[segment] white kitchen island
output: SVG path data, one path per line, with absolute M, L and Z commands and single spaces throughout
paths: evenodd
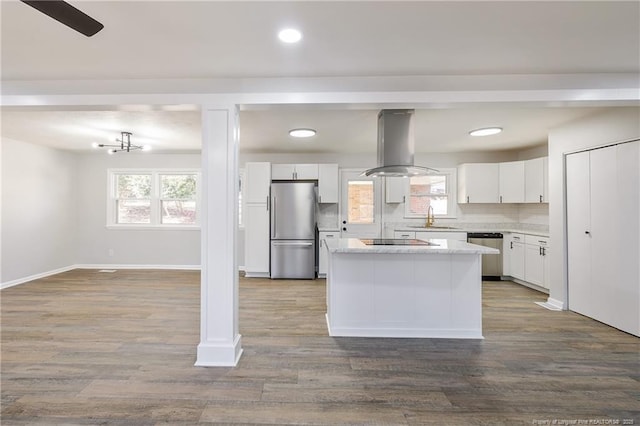
M 457 240 L 432 239 L 426 241 L 437 245 L 421 246 L 366 245 L 358 238 L 325 240 L 323 246 L 327 250 L 328 268 L 326 280 L 327 298 L 327 323 L 330 336 L 391 337 L 416 338 L 461 338 L 482 339 L 482 327 L 481 256 L 500 253 L 496 249 L 470 244 Z

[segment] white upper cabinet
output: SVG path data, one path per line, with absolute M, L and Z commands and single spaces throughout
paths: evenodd
M 548 157 L 543 157 L 525 161 L 525 203 L 544 203 L 548 202 L 547 196 L 548 188 Z
M 318 203 L 338 203 L 339 197 L 339 179 L 338 164 L 318 164 Z
M 407 179 L 402 177 L 385 177 L 385 203 L 401 203 L 405 202 L 405 190 L 407 183 Z
M 319 168 L 318 164 L 295 164 L 295 179 L 300 180 L 317 180 L 319 177 Z
M 499 163 L 469 163 L 458 166 L 458 203 L 499 203 Z
M 318 164 L 273 164 L 271 168 L 271 176 L 272 180 L 317 180 L 319 172 Z
M 272 180 L 290 180 L 294 179 L 295 173 L 295 164 L 271 164 L 271 176 Z
M 512 162 L 499 163 L 499 188 L 500 196 L 499 201 L 502 203 L 523 203 L 525 200 L 525 166 L 524 161 L 516 161 Z
M 245 173 L 243 193 L 246 203 L 267 203 L 268 201 L 271 179 L 271 164 L 268 162 L 250 162 L 245 164 Z

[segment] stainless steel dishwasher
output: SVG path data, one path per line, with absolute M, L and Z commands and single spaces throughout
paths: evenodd
M 468 243 L 489 247 L 498 249 L 501 254 L 489 255 L 482 255 L 482 280 L 501 280 L 503 269 L 503 257 L 502 252 L 503 234 L 495 232 L 470 232 L 466 234 Z

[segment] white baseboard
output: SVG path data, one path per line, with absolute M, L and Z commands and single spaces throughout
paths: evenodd
M 132 264 L 76 264 L 73 269 L 134 269 L 147 270 L 151 269 L 170 270 L 200 270 L 202 266 L 198 265 L 162 265 Z
M 76 265 L 71 265 L 66 267 L 60 268 L 53 270 L 36 274 L 6 282 L 0 284 L 0 289 L 4 289 L 18 285 L 38 279 L 44 278 L 50 276 L 76 269 Z
M 153 269 L 170 270 L 199 270 L 201 269 L 200 265 L 139 265 L 101 264 L 76 264 L 65 267 L 37 274 L 17 279 L 0 284 L 0 289 L 3 289 L 18 285 L 38 279 L 43 278 L 76 269 L 132 269 L 149 270 Z
M 564 302 L 550 297 L 549 296 L 546 303 L 551 306 L 559 310 L 563 310 L 565 309 Z
M 268 272 L 263 272 L 265 273 L 259 272 L 246 272 L 245 270 L 245 277 L 250 278 L 270 278 L 270 273 Z

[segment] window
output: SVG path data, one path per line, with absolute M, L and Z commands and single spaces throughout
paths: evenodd
M 350 181 L 348 183 L 348 223 L 353 224 L 369 224 L 374 223 L 374 185 L 372 181 Z
M 108 226 L 177 227 L 197 227 L 199 223 L 198 211 L 199 207 L 199 172 L 195 170 L 135 170 L 113 169 L 108 172 L 109 177 Z
M 160 201 L 162 214 L 161 219 L 161 224 L 183 224 L 196 225 L 196 184 L 197 180 L 195 174 L 160 174 Z
M 455 217 L 455 205 L 452 200 L 455 202 L 455 194 L 451 192 L 455 189 L 455 169 L 440 169 L 439 174 L 411 177 L 408 181 L 408 196 L 405 205 L 405 217 L 426 217 L 430 206 L 433 210 L 433 215 L 440 217 Z

